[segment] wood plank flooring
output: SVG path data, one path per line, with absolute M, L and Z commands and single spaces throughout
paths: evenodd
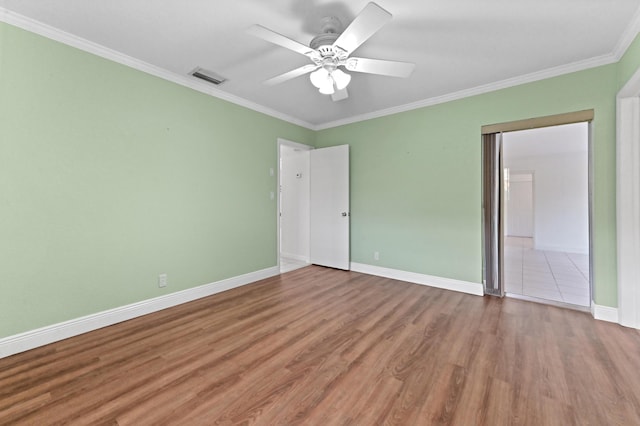
M 640 333 L 617 325 L 593 320 L 588 314 L 516 300 L 478 297 L 361 274 L 311 266 L 276 277 L 0 360 L 0 424 L 219 425 L 247 424 L 270 425 L 435 425 L 640 425 Z

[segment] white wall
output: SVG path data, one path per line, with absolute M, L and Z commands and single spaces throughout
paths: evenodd
M 534 238 L 533 213 L 533 173 L 528 172 L 523 174 L 515 173 L 511 173 L 509 177 L 509 184 L 507 192 L 507 197 L 505 209 L 505 232 L 507 236 L 525 237 Z
M 309 196 L 310 191 L 309 180 L 309 151 L 300 150 L 286 145 L 281 145 L 281 168 L 280 172 L 281 192 L 280 216 L 281 234 L 280 248 L 282 256 L 309 262 L 309 219 L 310 215 L 309 205 L 310 201 Z
M 579 125 L 560 126 L 556 128 L 538 129 L 536 133 L 525 135 L 516 135 L 521 132 L 508 133 L 504 134 L 504 163 L 512 174 L 521 171 L 534 171 L 534 241 L 536 249 L 582 253 L 588 253 L 589 246 L 588 227 L 588 128 L 585 123 Z M 519 149 L 520 145 L 527 148 Z M 535 149 L 530 146 L 537 145 Z

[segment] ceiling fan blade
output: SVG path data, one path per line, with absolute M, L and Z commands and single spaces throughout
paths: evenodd
M 390 13 L 383 9 L 375 3 L 369 2 L 360 13 L 343 32 L 334 43 L 334 45 L 344 50 L 349 54 L 355 50 L 390 20 L 392 16 Z
M 308 73 L 314 71 L 320 67 L 314 64 L 309 64 L 277 76 L 265 81 L 265 84 L 271 86 L 276 85 L 289 80 Z
M 311 58 L 313 55 L 317 55 L 317 52 L 313 49 L 298 42 L 257 24 L 247 28 L 247 33 L 269 42 L 296 52 Z
M 341 90 L 337 90 L 331 95 L 332 99 L 334 102 L 346 99 L 349 97 L 348 92 L 346 88 L 345 88 Z
M 389 76 L 406 78 L 410 76 L 416 65 L 412 63 L 372 59 L 352 57 L 347 59 L 345 64 L 345 68 L 351 71 Z

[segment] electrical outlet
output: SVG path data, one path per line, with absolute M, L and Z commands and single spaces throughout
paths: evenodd
M 158 287 L 161 288 L 166 287 L 168 279 L 167 274 L 159 274 L 158 279 Z
M 373 255 L 374 259 L 374 260 L 378 261 L 379 259 L 379 252 L 377 251 L 375 251 Z

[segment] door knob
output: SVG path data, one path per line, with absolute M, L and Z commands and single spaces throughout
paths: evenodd
M 348 213 L 347 212 L 343 212 L 340 214 L 344 217 L 348 216 Z

